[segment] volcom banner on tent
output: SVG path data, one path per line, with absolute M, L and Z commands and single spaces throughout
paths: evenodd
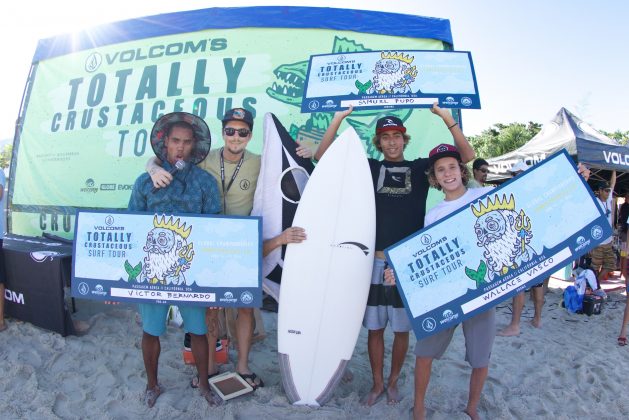
M 614 140 L 599 132 L 566 109 L 562 107 L 552 120 L 544 125 L 541 131 L 524 145 L 515 151 L 488 160 L 490 172 L 489 181 L 508 179 L 512 175 L 508 172 L 512 166 L 519 161 L 523 161 L 531 166 L 540 162 L 559 150 L 564 149 L 572 156 L 577 158 L 581 162 L 598 169 L 629 171 L 629 147 L 620 145 Z
M 314 54 L 392 49 L 407 50 L 452 50 L 449 20 L 357 10 L 295 7 L 248 7 L 244 8 L 216 8 L 155 16 L 104 25 L 78 34 L 45 39 L 38 44 L 27 86 L 14 146 L 9 194 L 10 232 L 36 236 L 48 232 L 67 237 L 73 237 L 74 215 L 77 209 L 126 209 L 134 179 L 144 170 L 145 161 L 153 154 L 148 140 L 152 125 L 163 114 L 175 111 L 189 112 L 204 118 L 220 147 L 220 118 L 228 108 L 243 107 L 259 117 L 271 111 L 289 130 L 292 137 L 315 149 L 332 117 L 333 113 L 300 114 L 301 101 L 308 60 Z M 451 139 L 443 124 L 435 123 L 429 110 L 401 109 L 388 112 L 402 119 L 413 137 L 408 150 L 409 156 L 424 155 L 437 143 Z M 383 110 L 356 111 L 348 121 L 357 131 L 369 156 L 377 158 L 381 155 L 370 143 L 375 121 L 383 115 Z M 255 124 L 251 150 L 258 153 L 261 149 L 263 123 Z

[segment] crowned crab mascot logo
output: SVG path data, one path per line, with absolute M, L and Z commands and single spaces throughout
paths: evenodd
M 411 91 L 410 84 L 415 81 L 418 71 L 416 66 L 411 66 L 415 56 L 406 55 L 402 53 L 394 52 L 383 52 L 381 54 L 381 59 L 375 63 L 370 93 L 381 94 L 406 93 Z
M 537 254 L 529 244 L 533 236 L 531 221 L 523 209 L 516 211 L 516 204 L 512 193 L 508 198 L 503 193 L 502 198 L 497 195 L 487 197 L 486 201 L 480 200 L 477 207 L 472 203 L 469 208 L 477 219 L 474 226 L 477 239 L 477 246 L 484 248 L 483 257 L 477 269 L 465 268 L 466 276 L 475 281 L 478 287 L 485 283 L 490 282 L 497 276 L 503 276 L 527 262 L 532 260 Z
M 147 253 L 141 266 L 132 267 L 129 263 L 125 261 L 125 269 L 129 275 L 129 281 L 147 282 L 151 284 L 171 285 L 188 285 L 184 273 L 190 266 L 194 256 L 193 243 L 188 243 L 187 240 L 192 230 L 192 226 L 186 227 L 186 223 L 180 224 L 180 219 L 171 217 L 167 220 L 163 214 L 160 220 L 155 214 L 153 221 L 154 228 L 149 231 L 143 251 Z

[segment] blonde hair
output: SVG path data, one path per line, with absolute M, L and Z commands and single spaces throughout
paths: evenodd
M 428 177 L 428 181 L 430 186 L 440 191 L 443 189 L 438 182 L 434 170 L 434 163 L 426 170 L 426 174 Z M 468 167 L 460 161 L 458 161 L 459 167 L 460 168 L 462 184 L 466 187 L 471 177 L 471 175 Z

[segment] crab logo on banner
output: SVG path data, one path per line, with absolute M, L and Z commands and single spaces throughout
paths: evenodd
M 515 270 L 538 255 L 529 245 L 533 236 L 531 221 L 522 208 L 519 213 L 515 211 L 515 200 L 512 193 L 507 200 L 506 194 L 501 198 L 497 195 L 487 197 L 486 201 L 481 201 L 477 209 L 472 203 L 471 210 L 477 219 L 474 228 L 478 241 L 477 245 L 485 249 L 483 255 L 486 260 L 481 260 L 477 271 L 466 268 L 466 275 L 477 283 L 477 287 L 485 283 L 485 274 L 489 282 L 496 276 L 504 276 L 511 270 Z
M 192 226 L 186 227 L 186 223 L 180 224 L 180 218 L 175 219 L 171 216 L 166 222 L 164 215 L 159 221 L 156 214 L 153 221 L 154 228 L 148 232 L 146 243 L 143 249 L 147 254 L 140 275 L 140 282 L 148 282 L 152 284 L 162 284 L 187 285 L 184 273 L 189 268 L 194 256 L 193 243 L 188 243 L 187 239 L 192 231 Z
M 403 53 L 395 52 L 383 52 L 381 54 L 381 59 L 375 63 L 370 93 L 380 94 L 403 93 L 410 91 L 410 84 L 415 81 L 418 71 L 416 66 L 410 66 L 415 57 Z

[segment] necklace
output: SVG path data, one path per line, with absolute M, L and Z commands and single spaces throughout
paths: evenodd
M 245 151 L 244 150 L 240 158 L 229 182 L 226 188 L 225 185 L 225 169 L 223 151 L 224 153 L 224 148 L 221 148 L 220 153 L 220 171 L 221 179 L 223 194 L 223 210 L 225 215 L 227 213 L 226 202 L 226 197 L 227 193 L 230 189 L 242 165 L 244 158 Z

